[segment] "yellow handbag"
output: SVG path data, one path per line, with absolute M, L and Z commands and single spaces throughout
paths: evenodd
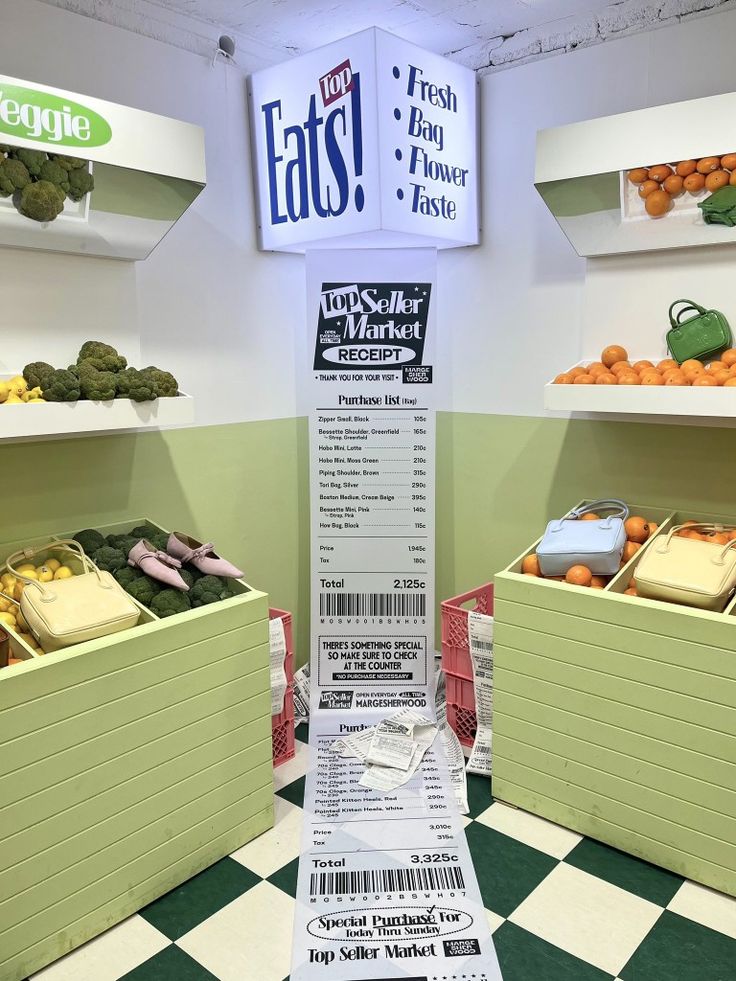
M 638 594 L 643 597 L 677 603 L 717 612 L 724 609 L 736 587 L 736 539 L 724 545 L 690 538 L 677 537 L 676 533 L 682 529 L 717 532 L 730 531 L 734 529 L 717 525 L 703 523 L 676 526 L 660 541 L 654 541 L 642 556 L 635 573 Z
M 97 639 L 136 625 L 141 611 L 110 573 L 101 571 L 91 562 L 80 545 L 75 540 L 61 540 L 39 548 L 22 550 L 11 555 L 6 561 L 7 571 L 26 584 L 20 599 L 20 610 L 30 630 L 46 653 L 89 640 Z M 84 572 L 71 578 L 43 583 L 25 576 L 14 568 L 14 562 L 31 558 L 39 552 L 44 552 L 59 548 L 76 551 L 81 558 Z

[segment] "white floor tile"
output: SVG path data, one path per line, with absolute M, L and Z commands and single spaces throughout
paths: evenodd
M 668 905 L 668 909 L 691 920 L 736 939 L 736 899 L 689 881 L 685 881 Z
M 250 978 L 260 981 L 282 981 L 290 973 L 291 941 L 295 903 L 287 894 L 267 882 L 262 882 L 226 906 L 180 939 L 176 943 L 221 981 L 243 981 Z
M 231 857 L 263 878 L 267 878 L 299 855 L 302 830 L 302 809 L 275 795 L 275 822 L 274 827 L 234 852 Z
M 576 833 L 523 810 L 517 809 L 496 801 L 475 820 L 483 824 L 549 855 L 561 860 L 582 840 L 582 836 Z
M 553 944 L 615 976 L 624 966 L 662 913 L 662 908 L 618 887 L 561 862 L 510 916 L 510 921 Z
M 170 945 L 171 941 L 140 916 L 134 915 L 57 961 L 32 976 L 35 981 L 79 981 L 83 979 L 93 979 L 97 981 L 115 981 Z
M 487 920 L 492 934 L 497 929 L 505 922 L 504 918 L 491 911 L 486 909 L 485 911 Z
M 309 746 L 303 742 L 296 741 L 295 748 L 296 752 L 294 758 L 274 769 L 274 784 L 275 790 L 279 790 L 298 779 L 306 774 L 309 763 Z

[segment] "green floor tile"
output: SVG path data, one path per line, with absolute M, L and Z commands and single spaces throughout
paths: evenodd
M 515 925 L 507 921 L 493 933 L 493 937 L 504 981 L 609 981 L 613 976 L 585 962 Z
M 558 860 L 481 824 L 473 821 L 465 830 L 485 907 L 503 917 L 508 917 L 520 904 L 558 864 Z
M 305 787 L 305 776 L 304 775 L 277 791 L 278 796 L 300 807 L 303 807 Z
M 217 978 L 180 948 L 173 944 L 120 978 L 120 981 L 217 981 Z
M 298 871 L 299 859 L 297 858 L 268 877 L 268 881 L 279 888 L 293 898 L 296 898 L 297 875 Z
M 178 939 L 229 903 L 258 884 L 261 878 L 231 858 L 225 858 L 141 910 L 139 914 L 171 940 Z
M 467 787 L 469 811 L 468 817 L 476 818 L 493 804 L 491 779 L 484 777 L 473 774 L 467 774 Z
M 583 839 L 565 858 L 565 862 L 665 908 L 685 880 L 682 877 L 591 839 Z
M 625 981 L 733 981 L 736 977 L 736 940 L 669 911 L 665 911 L 619 975 Z

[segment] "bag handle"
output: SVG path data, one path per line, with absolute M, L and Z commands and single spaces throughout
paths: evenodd
M 669 318 L 671 326 L 674 329 L 682 325 L 682 315 L 691 310 L 703 316 L 707 312 L 703 307 L 693 301 L 685 299 L 680 299 L 672 303 L 669 309 Z M 676 319 L 672 313 L 679 304 L 686 304 L 678 313 Z
M 22 549 L 13 554 L 6 559 L 6 567 L 12 575 L 29 585 L 35 585 L 43 595 L 48 592 L 47 585 L 25 576 L 16 570 L 13 563 L 20 559 L 29 559 L 43 551 L 51 551 L 58 548 L 63 548 L 70 552 L 76 552 L 80 557 L 85 573 L 93 572 L 97 577 L 100 585 L 104 588 L 108 588 L 102 579 L 99 569 L 92 563 L 79 543 L 71 538 L 67 540 L 59 540 L 45 545 Z
M 736 530 L 736 526 L 726 526 L 719 524 L 701 522 L 699 523 L 685 524 L 673 526 L 661 545 L 657 547 L 656 551 L 660 554 L 665 554 L 669 552 L 671 540 L 676 533 L 684 529 L 691 530 L 701 529 L 717 533 Z M 721 550 L 717 558 L 712 558 L 713 563 L 717 565 L 723 565 L 725 561 L 725 556 L 729 549 L 736 547 L 736 538 L 721 546 Z
M 608 516 L 609 518 L 618 517 L 625 521 L 629 514 L 629 508 L 622 500 L 616 499 L 601 499 L 571 510 L 566 517 L 576 519 L 587 513 L 595 513 L 605 510 L 611 510 L 617 513 Z

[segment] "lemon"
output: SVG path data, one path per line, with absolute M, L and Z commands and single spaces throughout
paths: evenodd
M 38 573 L 38 581 L 45 583 L 50 582 L 54 578 L 54 574 L 55 570 L 53 570 L 47 566 L 40 566 L 37 571 Z
M 54 576 L 54 580 L 62 580 L 70 578 L 74 575 L 73 571 L 67 566 L 62 565 L 55 571 Z
M 27 622 L 20 611 L 19 611 L 14 614 L 16 619 L 17 624 L 20 631 L 24 633 L 29 633 L 30 629 Z
M 43 566 L 55 572 L 61 566 L 61 562 L 57 559 L 53 558 L 49 558 L 43 562 Z
M 7 398 L 10 393 L 10 383 L 5 381 L 0 381 L 0 403 L 5 402 Z
M 0 596 L 0 612 L 10 612 L 13 607 L 13 605 L 10 600 Z
M 15 628 L 17 624 L 16 617 L 12 614 L 8 612 L 2 612 L 0 615 L 0 623 L 2 623 Z
M 28 384 L 22 375 L 19 375 L 12 378 L 9 383 L 11 391 L 17 395 L 20 396 L 28 390 Z
M 23 399 L 17 395 L 12 392 L 5 401 L 5 404 L 23 404 Z
M 19 602 L 26 584 L 22 580 L 17 580 L 13 588 L 13 598 Z
M 16 582 L 16 577 L 12 574 L 6 571 L 0 578 L 0 582 L 7 590 L 11 590 L 14 586 Z
M 17 568 L 18 574 L 25 574 L 29 571 L 36 572 L 36 566 L 30 563 L 25 563 Z
M 38 572 L 34 566 L 30 568 L 25 568 L 18 570 L 19 574 L 25 578 L 37 581 L 39 577 Z

